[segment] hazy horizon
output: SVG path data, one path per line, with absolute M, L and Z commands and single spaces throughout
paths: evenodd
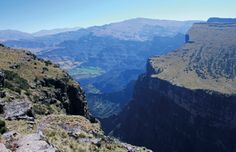
M 142 18 L 159 19 L 184 21 L 185 20 L 206 20 L 210 17 L 222 17 L 233 18 L 236 13 L 235 7 L 236 2 L 232 0 L 220 1 L 222 2 L 210 0 L 206 1 L 202 0 L 192 2 L 184 0 L 177 0 L 175 1 L 171 0 L 161 1 L 151 0 L 147 1 L 137 0 L 132 0 L 128 1 L 122 0 L 118 1 L 112 0 L 103 0 L 99 1 L 91 0 L 84 1 L 80 0 L 62 0 L 59 2 L 56 0 L 43 0 L 39 1 L 27 0 L 23 0 L 19 1 L 1 1 L 0 5 L 3 6 L 0 11 L 1 23 L 0 30 L 4 30 L 9 29 L 32 33 L 42 30 L 47 30 L 59 28 L 81 27 L 86 28 L 86 27 L 102 25 L 134 18 Z
M 84 29 L 96 26 L 102 26 L 111 24 L 118 23 L 134 19 L 143 19 L 158 20 L 175 21 L 180 21 L 180 22 L 184 21 L 182 22 L 187 21 L 207 21 L 208 17 L 206 20 L 181 20 L 167 19 L 151 18 L 140 17 L 136 17 L 134 18 L 130 18 L 122 20 L 113 21 L 109 22 L 109 20 L 107 23 L 103 23 L 94 25 L 88 25 L 87 27 L 83 27 L 78 25 L 79 26 L 65 27 L 57 27 L 49 29 L 38 29 L 40 30 L 30 32 L 17 29 L 0 29 L 0 31 L 9 30 L 22 32 L 30 34 L 33 34 L 44 31 L 56 30 L 67 29 L 84 28 Z

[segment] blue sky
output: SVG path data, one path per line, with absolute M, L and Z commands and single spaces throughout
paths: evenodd
M 96 25 L 100 25 L 132 18 L 141 17 L 160 19 L 189 20 L 205 20 L 211 16 L 228 17 L 236 17 L 236 0 L 0 0 L 0 30 L 5 29 L 14 29 L 29 32 L 34 32 L 43 29 L 48 29 L 68 27 L 86 27 Z

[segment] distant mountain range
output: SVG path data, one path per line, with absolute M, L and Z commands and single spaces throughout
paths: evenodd
M 68 71 L 77 81 L 78 79 L 86 92 L 93 94 L 93 100 L 94 98 L 94 94 L 99 94 L 99 101 L 103 101 L 101 94 L 120 92 L 125 89 L 129 82 L 137 79 L 138 75 L 145 71 L 145 61 L 151 56 L 158 54 L 164 54 L 181 46 L 184 42 L 184 36 L 195 21 L 183 21 L 161 20 L 137 18 L 116 23 L 107 24 L 107 25 L 84 28 L 74 31 L 65 32 L 52 35 L 41 36 L 30 39 L 12 40 L 6 41 L 4 44 L 11 47 L 28 49 L 45 59 L 48 59 L 60 65 L 64 69 Z M 117 94 L 116 97 L 120 97 Z
M 80 29 L 80 27 L 76 27 L 74 28 L 61 28 L 49 30 L 43 30 L 33 33 L 22 32 L 17 30 L 0 30 L 0 41 L 19 40 L 31 40 L 35 38 L 35 37 L 39 37 L 53 35 L 60 33 L 66 32 L 75 31 Z
M 179 33 L 184 34 L 187 32 L 187 31 L 195 21 L 183 21 L 163 20 L 150 19 L 142 18 L 137 18 L 135 19 L 127 20 L 122 22 L 114 23 L 105 25 L 101 27 L 92 27 L 87 30 L 90 30 L 94 35 L 99 36 L 111 36 L 122 40 L 126 40 L 143 41 L 151 40 L 156 36 L 162 37 L 169 36 L 174 36 Z
M 42 30 L 38 32 L 32 33 L 33 34 L 17 31 L 10 30 L 12 32 L 8 35 L 9 32 L 4 30 L 0 31 L 7 35 L 2 35 L 0 35 L 0 39 L 11 40 L 24 40 L 31 39 L 33 36 L 35 40 L 39 40 L 43 43 L 47 43 L 47 40 L 56 39 L 54 40 L 63 39 L 60 42 L 67 40 L 74 40 L 79 38 L 85 35 L 91 34 L 95 36 L 107 36 L 123 40 L 127 40 L 142 41 L 150 40 L 156 36 L 173 36 L 179 33 L 185 34 L 194 22 L 200 22 L 198 21 L 185 21 L 163 20 L 154 19 L 138 18 L 127 20 L 121 22 L 113 23 L 101 26 L 94 26 L 87 28 L 81 28 L 77 27 L 73 28 L 66 28 L 47 30 Z M 14 34 L 19 35 L 21 32 L 22 37 L 18 36 L 14 36 Z M 54 38 L 58 36 L 60 38 Z M 51 42 L 54 44 L 56 43 Z M 23 35 L 29 35 L 28 36 Z
M 76 31 L 80 29 L 80 27 L 75 27 L 73 28 L 60 28 L 49 30 L 42 30 L 31 34 L 34 35 L 32 36 L 38 37 L 51 35 L 55 35 L 55 34 L 67 32 Z
M 27 33 L 14 30 L 0 30 L 0 41 L 4 42 L 3 41 L 13 40 L 28 39 L 32 39 L 33 37 L 31 34 Z

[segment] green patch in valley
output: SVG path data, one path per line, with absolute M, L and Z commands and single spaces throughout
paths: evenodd
M 87 67 L 77 67 L 70 70 L 69 69 L 69 74 L 73 77 L 77 79 L 84 78 L 95 77 L 103 74 L 104 73 L 106 72 L 101 68 L 99 67 L 95 67 L 89 66 Z

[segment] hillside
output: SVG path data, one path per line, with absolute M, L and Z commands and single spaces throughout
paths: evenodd
M 236 24 L 218 23 L 198 23 L 193 26 L 189 32 L 190 37 L 187 43 L 180 49 L 176 51 L 165 56 L 151 58 L 149 62 L 154 72 L 151 77 L 156 77 L 170 82 L 179 86 L 183 86 L 187 88 L 194 89 L 204 89 L 216 91 L 231 94 L 236 92 L 236 78 L 235 80 L 236 72 L 236 34 L 232 34 L 236 32 Z
M 103 125 L 106 132 L 127 142 L 139 145 L 144 145 L 155 150 L 162 152 L 199 152 L 203 151 L 226 152 L 231 152 L 236 150 L 234 142 L 236 133 L 236 94 L 235 85 L 236 45 L 235 44 L 236 36 L 235 32 L 236 28 L 236 23 L 228 23 L 223 20 L 217 22 L 199 23 L 194 24 L 186 36 L 186 44 L 177 50 L 166 55 L 153 57 L 148 61 L 146 74 L 141 75 L 136 83 L 132 100 L 118 116 L 114 116 L 103 120 Z
M 45 112 L 50 109 L 52 113 L 59 113 L 63 111 L 69 114 L 78 114 L 89 117 L 89 113 L 87 111 L 87 102 L 86 104 L 84 93 L 78 84 L 65 72 L 61 70 L 58 66 L 51 63 L 50 61 L 46 61 L 39 59 L 34 55 L 29 52 L 13 49 L 6 47 L 1 47 L 0 56 L 1 56 L 0 63 L 0 68 L 6 79 L 5 82 L 5 86 L 3 90 L 4 94 L 8 94 L 15 98 L 27 98 L 32 101 L 34 101 L 33 107 L 42 106 L 38 108 L 46 108 L 41 112 Z M 78 98 L 76 94 L 81 95 Z M 41 106 L 37 104 L 42 103 Z M 2 99 L 4 101 L 8 99 Z
M 146 151 L 150 151 L 145 148 L 133 146 L 119 141 L 116 139 L 108 137 L 104 135 L 99 122 L 91 116 L 88 110 L 87 103 L 84 93 L 79 84 L 73 80 L 70 76 L 56 65 L 44 60 L 38 58 L 29 52 L 22 50 L 13 49 L 0 45 L 0 131 L 0 151 L 33 152 L 37 151 L 52 152 L 60 151 L 65 152 L 71 151 L 75 152 L 84 151 L 133 151 L 137 152 Z

